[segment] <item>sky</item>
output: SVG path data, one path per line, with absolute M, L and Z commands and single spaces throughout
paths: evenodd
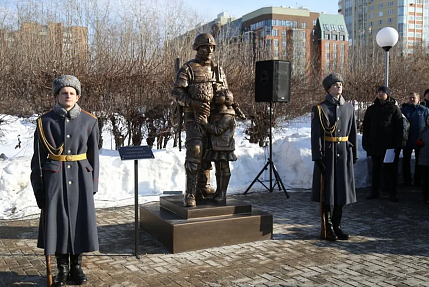
M 239 1 L 227 0 L 219 0 L 215 1 L 203 0 L 196 2 L 192 0 L 183 0 L 188 6 L 200 13 L 204 20 L 208 22 L 216 18 L 219 13 L 226 11 L 228 11 L 231 16 L 239 18 L 246 14 L 263 7 L 267 7 L 271 6 L 276 7 L 286 7 L 290 6 L 295 8 L 306 7 L 312 12 L 325 12 L 333 14 L 338 14 L 338 0 L 271 0 L 266 1 L 254 0 Z M 198 2 L 198 6 L 194 5 Z
M 0 131 L 5 135 L 0 138 L 0 154 L 7 156 L 6 160 L 0 159 L 0 219 L 25 219 L 37 217 L 40 213 L 33 194 L 30 181 L 30 162 L 33 151 L 33 135 L 35 128 L 35 117 L 28 119 L 8 116 L 4 118 L 0 114 L 0 118 L 7 121 L 6 125 L 0 125 Z M 312 182 L 313 163 L 311 159 L 310 126 L 310 114 L 273 128 L 273 162 L 290 196 L 297 190 L 310 190 Z M 158 201 L 165 191 L 183 191 L 185 186 L 185 172 L 184 167 L 185 149 L 172 148 L 172 140 L 166 149 L 161 150 L 152 149 L 156 159 L 143 159 L 138 161 L 138 181 L 139 203 Z M 95 196 L 95 208 L 101 208 L 134 205 L 134 160 L 121 161 L 118 151 L 112 149 L 112 142 L 111 131 L 106 127 L 103 131 L 103 146 L 101 150 L 100 161 L 99 191 Z M 245 125 L 239 121 L 235 136 L 237 161 L 231 163 L 231 178 L 227 194 L 242 194 L 249 186 L 268 161 L 268 147 L 262 148 L 257 144 L 251 144 L 245 138 Z M 370 162 L 361 147 L 361 137 L 359 134 L 359 159 L 355 166 L 355 179 L 357 187 L 366 187 L 370 185 L 368 167 Z M 269 192 L 257 181 L 248 192 Z M 269 168 L 259 179 L 269 186 Z M 214 168 L 211 172 L 211 184 L 215 186 Z M 21 142 L 21 148 L 16 148 L 19 138 Z M 274 192 L 283 192 L 275 188 Z

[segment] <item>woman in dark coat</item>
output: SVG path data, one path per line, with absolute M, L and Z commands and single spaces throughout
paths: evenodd
M 68 279 L 79 285 L 88 280 L 81 269 L 82 253 L 95 251 L 99 248 L 93 195 L 98 191 L 99 160 L 99 131 L 96 117 L 80 108 L 77 102 L 81 94 L 81 86 L 79 81 L 75 76 L 64 75 L 54 79 L 52 91 L 58 102 L 51 111 L 38 118 L 34 139 L 34 153 L 31 163 L 31 181 L 38 205 L 43 211 L 44 216 L 40 218 L 39 230 L 38 247 L 43 248 L 46 256 L 55 253 L 59 273 L 55 279 L 56 286 L 66 285 Z M 43 171 L 42 178 L 39 174 Z
M 357 131 L 354 111 L 354 107 L 345 101 L 342 95 L 342 90 L 343 78 L 338 74 L 334 73 L 327 76 L 323 81 L 323 86 L 328 93 L 323 101 L 312 109 L 311 139 L 312 159 L 315 163 L 313 173 L 312 200 L 318 202 L 321 200 L 322 176 L 324 180 L 322 200 L 321 206 L 322 218 L 322 222 L 326 222 L 326 232 L 322 232 L 322 239 L 333 240 L 348 240 L 349 236 L 342 231 L 341 226 L 342 211 L 344 206 L 356 201 L 356 196 L 354 180 L 354 170 L 353 165 L 357 160 L 358 156 L 357 149 Z

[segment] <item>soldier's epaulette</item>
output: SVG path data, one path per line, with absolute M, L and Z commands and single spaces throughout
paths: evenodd
M 46 112 L 39 116 L 38 118 L 40 118 L 52 112 L 53 112 L 53 108 L 52 110 Z
M 82 109 L 81 111 L 87 114 L 95 119 L 97 119 L 97 117 L 89 112 L 85 110 Z

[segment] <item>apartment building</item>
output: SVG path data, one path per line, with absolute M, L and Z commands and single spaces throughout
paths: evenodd
M 18 47 L 18 42 L 21 46 L 27 45 L 33 49 L 38 49 L 53 56 L 60 57 L 64 60 L 71 61 L 75 60 L 88 61 L 88 31 L 87 27 L 73 26 L 66 26 L 62 23 L 50 23 L 46 25 L 30 22 L 23 22 L 19 30 L 15 31 L 9 31 L 3 30 L 0 34 L 1 36 L 0 41 L 7 43 L 8 48 L 13 49 Z
M 245 33 L 251 32 L 255 34 L 256 50 L 260 59 L 275 59 L 290 60 L 292 63 L 292 71 L 298 72 L 307 71 L 310 66 L 324 72 L 334 69 L 343 68 L 347 62 L 348 37 L 343 16 L 313 12 L 304 7 L 296 9 L 289 7 L 264 7 L 247 14 L 242 17 L 242 26 Z
M 321 14 L 318 18 L 315 30 L 315 34 L 318 40 L 317 45 L 320 70 L 324 72 L 343 70 L 348 62 L 348 49 L 349 45 L 348 40 L 348 34 L 343 15 Z
M 410 55 L 414 53 L 415 49 L 427 49 L 429 44 L 428 7 L 429 0 L 338 0 L 338 12 L 344 15 L 346 25 L 350 35 L 350 45 L 358 45 L 367 46 L 376 45 L 375 38 L 377 33 L 381 28 L 388 27 L 393 27 L 398 31 L 399 37 L 398 47 L 402 53 Z
M 200 24 L 192 30 L 177 38 L 191 42 L 191 36 L 200 33 L 211 33 L 216 37 L 218 42 L 226 41 L 230 44 L 250 44 L 256 60 L 286 60 L 292 62 L 292 73 L 307 73 L 309 68 L 318 70 L 324 73 L 328 71 L 340 69 L 346 66 L 348 61 L 347 57 L 349 42 L 343 15 L 312 12 L 307 8 L 303 7 L 298 8 L 286 7 L 262 7 L 237 19 L 229 17 L 227 13 L 223 12 L 215 19 L 205 24 Z

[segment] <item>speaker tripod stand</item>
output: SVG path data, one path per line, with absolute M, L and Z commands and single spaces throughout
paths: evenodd
M 244 193 L 245 196 L 256 181 L 260 182 L 269 192 L 273 192 L 274 189 L 276 185 L 278 186 L 279 190 L 283 190 L 287 198 L 289 198 L 289 195 L 281 179 L 272 159 L 272 104 L 273 106 L 272 101 L 270 101 L 269 118 L 269 158 L 267 162 L 249 186 Z M 259 178 L 264 171 L 268 169 L 269 166 L 269 176 L 270 174 L 269 183 L 270 183 L 268 188 Z M 275 179 L 275 183 L 273 186 L 273 179 L 272 177 L 274 173 Z

